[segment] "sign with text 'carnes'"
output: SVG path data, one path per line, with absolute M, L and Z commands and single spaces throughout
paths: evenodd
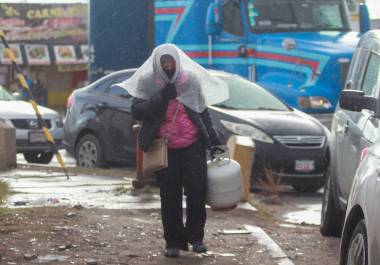
M 88 31 L 87 20 L 87 4 L 22 4 L 0 3 L 0 27 L 7 32 L 7 39 L 11 42 L 17 42 L 47 44 L 82 44 L 87 43 L 87 35 Z

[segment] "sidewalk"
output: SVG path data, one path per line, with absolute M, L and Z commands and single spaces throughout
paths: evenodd
M 278 264 L 286 265 L 299 264 L 337 264 L 338 241 L 320 237 L 317 227 L 311 226 L 286 226 L 278 222 L 271 213 L 272 207 L 254 200 L 260 206 L 258 211 L 237 208 L 227 212 L 216 212 L 208 208 L 208 216 L 206 228 L 205 241 L 209 248 L 209 252 L 202 255 L 191 252 L 181 252 L 181 258 L 171 259 L 163 257 L 164 242 L 160 217 L 158 189 L 152 186 L 138 191 L 130 189 L 130 179 L 124 177 L 134 175 L 124 170 L 95 170 L 69 169 L 77 174 L 68 182 L 59 171 L 43 168 L 28 168 L 2 173 L 0 179 L 6 179 L 16 192 L 9 199 L 8 205 L 13 208 L 0 209 L 0 248 L 1 264 L 31 264 L 35 263 L 56 264 L 125 264 L 133 265 L 158 264 L 189 265 L 197 264 L 242 265 L 261 264 L 265 265 Z M 53 192 L 56 197 L 50 197 Z

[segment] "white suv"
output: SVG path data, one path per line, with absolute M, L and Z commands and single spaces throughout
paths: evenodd
M 36 115 L 30 103 L 16 99 L 6 91 L 6 89 L 0 86 L 0 122 L 4 122 L 9 125 L 15 127 L 16 131 L 16 145 L 17 153 L 23 153 L 26 160 L 31 163 L 39 163 L 48 164 L 53 159 L 54 153 L 45 138 L 43 132 L 39 128 Z M 58 113 L 46 107 L 38 106 L 41 114 L 49 130 L 52 134 L 56 143 L 57 149 L 62 149 L 63 129 L 63 121 Z

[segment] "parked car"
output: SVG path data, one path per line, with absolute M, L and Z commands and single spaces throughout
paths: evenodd
M 18 100 L 10 94 L 8 92 L 5 88 L 0 86 L 0 121 L 12 126 L 16 129 L 16 149 L 17 153 L 23 153 L 26 162 L 47 164 L 51 161 L 54 155 L 50 145 L 47 141 L 43 133 L 39 128 L 37 118 L 31 104 L 22 100 Z M 38 106 L 38 107 L 43 118 L 56 143 L 57 149 L 62 149 L 63 129 L 63 123 L 62 119 L 58 113 L 46 107 Z
M 327 153 L 326 128 L 315 119 L 310 116 L 290 107 L 259 86 L 237 75 L 224 72 L 210 70 L 211 74 L 220 78 L 226 82 L 230 90 L 230 98 L 224 102 L 210 107 L 210 113 L 215 127 L 224 143 L 233 134 L 251 137 L 256 142 L 256 153 L 253 168 L 253 176 L 263 176 L 264 168 L 268 167 L 274 175 L 291 184 L 295 189 L 313 191 L 319 189 L 323 184 L 328 161 L 326 157 Z M 135 137 L 131 127 L 135 123 L 130 114 L 131 98 L 126 91 L 119 87 L 113 85 L 131 76 L 135 70 L 123 70 L 108 75 L 86 87 L 73 92 L 68 101 L 65 128 L 64 145 L 67 151 L 75 156 L 78 166 L 99 167 L 112 162 L 132 165 L 135 161 Z
M 367 32 L 361 39 L 356 49 L 349 71 L 346 82 L 345 88 L 341 93 L 339 105 L 334 114 L 329 141 L 331 166 L 326 178 L 322 208 L 320 232 L 326 236 L 337 236 L 341 235 L 342 228 L 352 183 L 363 153 L 376 142 L 380 140 L 380 104 L 379 100 L 380 70 L 380 30 Z M 362 213 L 366 210 L 359 207 L 347 210 L 346 224 L 349 228 L 344 232 L 349 234 L 353 232 L 354 228 L 363 217 Z M 365 206 L 375 210 L 377 199 L 373 199 L 373 203 Z M 350 238 L 350 235 L 343 235 Z M 349 213 L 354 210 L 352 215 Z
M 377 142 L 368 149 L 364 149 L 362 155 L 362 159 L 356 172 L 352 186 L 347 206 L 347 210 L 341 242 L 340 261 L 340 265 L 354 265 L 358 264 L 377 265 L 380 258 L 379 248 L 380 244 L 380 231 L 379 227 L 380 219 L 380 208 L 377 203 L 380 196 L 380 142 L 378 138 Z

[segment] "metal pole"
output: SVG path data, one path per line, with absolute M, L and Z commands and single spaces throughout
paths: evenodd
M 5 48 L 5 53 L 11 61 L 14 68 L 17 74 L 18 79 L 23 89 L 27 92 L 29 100 L 37 117 L 39 127 L 43 132 L 48 142 L 67 178 L 70 179 L 69 175 L 64 162 L 61 156 L 58 151 L 53 137 L 49 131 L 45 122 L 41 115 L 36 102 L 27 82 L 25 77 L 22 73 L 19 67 L 16 62 L 16 58 L 14 52 L 10 47 L 6 39 L 4 31 L 0 30 L 0 34 L 1 40 Z
M 140 148 L 137 141 L 138 137 L 138 133 L 140 129 L 140 124 L 136 124 L 133 126 L 133 130 L 136 135 L 136 176 L 135 180 L 132 181 L 132 184 L 134 188 L 141 188 L 145 186 L 143 171 L 143 152 Z

